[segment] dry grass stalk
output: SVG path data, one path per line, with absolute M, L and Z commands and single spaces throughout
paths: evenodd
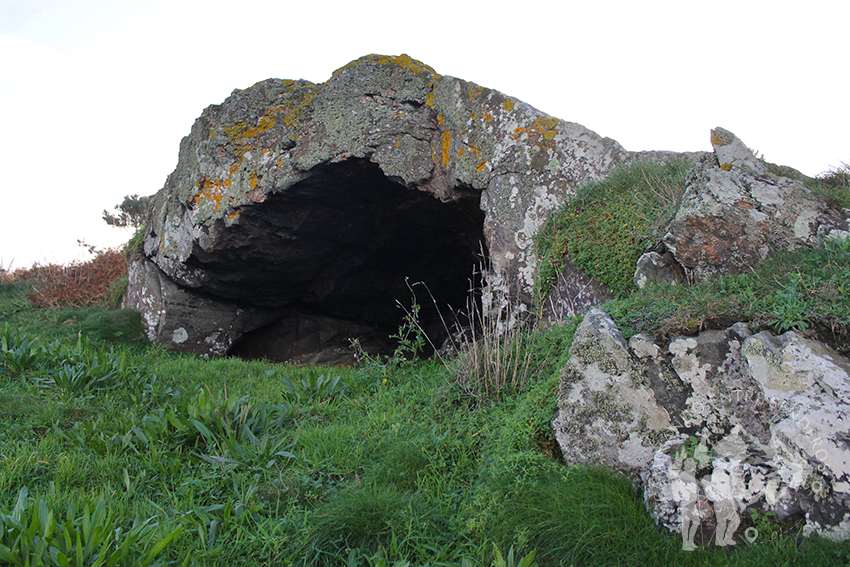
M 85 262 L 75 262 L 66 266 L 53 264 L 43 265 L 34 265 L 30 268 L 17 270 L 12 273 L 12 279 L 31 283 L 32 289 L 27 295 L 34 306 L 41 307 L 54 306 L 85 307 L 105 305 L 110 286 L 118 279 L 127 273 L 127 263 L 125 253 L 120 249 L 109 249 L 95 252 L 95 257 Z
M 530 329 L 517 316 L 514 305 L 507 296 L 502 296 L 491 302 L 492 308 L 485 311 L 474 300 L 469 302 L 469 317 L 471 324 L 464 343 L 457 348 L 456 373 L 458 382 L 467 394 L 479 400 L 496 399 L 505 394 L 515 394 L 523 391 L 530 373 L 533 349 L 530 344 Z

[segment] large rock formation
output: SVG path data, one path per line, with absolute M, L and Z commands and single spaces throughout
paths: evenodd
M 319 327 L 299 324 L 305 317 L 340 322 L 380 330 L 392 329 L 400 319 L 396 301 L 411 302 L 408 285 L 424 281 L 438 306 L 464 307 L 473 270 L 486 261 L 486 284 L 521 304 L 530 305 L 537 262 L 531 240 L 549 212 L 571 196 L 579 183 L 603 176 L 612 166 L 640 157 L 581 126 L 554 118 L 502 93 L 435 72 L 412 58 L 370 55 L 337 70 L 325 84 L 271 79 L 233 93 L 224 103 L 206 108 L 180 146 L 179 164 L 150 206 L 143 252 L 131 266 L 130 305 L 141 310 L 152 340 L 183 350 L 206 354 L 228 353 L 240 339 L 246 352 L 263 352 L 259 345 L 280 344 L 281 335 L 321 348 L 325 340 L 291 330 Z M 262 334 L 277 320 L 274 341 Z M 431 306 L 431 300 L 421 287 L 420 303 Z M 652 152 L 644 157 L 666 160 L 664 152 Z M 424 318 L 438 321 L 434 310 Z
M 826 199 L 818 197 L 798 180 L 772 173 L 765 163 L 755 158 L 751 151 L 731 132 L 719 127 L 711 131 L 711 142 L 715 152 L 699 160 L 689 173 L 681 205 L 659 247 L 660 251 L 650 251 L 639 260 L 634 282 L 641 287 L 650 281 L 669 283 L 683 280 L 700 281 L 712 276 L 740 273 L 776 252 L 814 244 L 825 238 L 850 238 L 850 210 L 840 211 L 830 207 Z
M 773 512 L 779 520 L 795 514 L 805 519 L 805 532 L 845 541 L 850 535 L 850 361 L 824 345 L 790 331 L 777 337 L 766 331 L 753 335 L 742 322 L 724 330 L 705 331 L 694 337 L 673 337 L 666 345 L 639 334 L 626 341 L 613 322 L 602 310 L 594 309 L 587 313 L 573 341 L 570 359 L 562 373 L 558 412 L 552 424 L 565 459 L 570 463 L 596 464 L 628 473 L 642 487 L 647 507 L 660 526 L 680 532 L 685 514 L 721 533 L 725 527 L 729 538 L 718 543 L 729 544 L 741 517 L 754 512 Z
M 693 549 L 694 525 L 708 526 L 718 545 L 732 545 L 743 515 L 772 512 L 778 520 L 797 515 L 805 520 L 804 532 L 839 540 L 850 540 L 850 361 L 825 345 L 789 332 L 777 337 L 766 331 L 753 335 L 744 322 L 719 330 L 706 330 L 693 337 L 672 336 L 665 345 L 639 334 L 626 341 L 614 322 L 600 309 L 590 309 L 577 331 L 560 381 L 559 409 L 552 424 L 566 462 L 599 465 L 629 474 L 642 489 L 648 509 L 660 526 L 683 533 L 684 549 Z M 775 175 L 731 133 L 719 127 L 711 132 L 714 154 L 701 157 L 689 173 L 681 206 L 658 248 L 643 255 L 638 262 L 634 283 L 685 283 L 719 275 L 739 273 L 779 251 L 813 245 L 826 238 L 849 238 L 850 210 L 837 211 L 795 179 Z M 759 535 L 751 526 L 741 536 L 751 539 Z

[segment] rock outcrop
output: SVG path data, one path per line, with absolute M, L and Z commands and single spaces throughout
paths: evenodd
M 766 331 L 754 334 L 741 322 L 723 330 L 705 331 L 694 337 L 672 337 L 668 345 L 659 345 L 643 334 L 625 340 L 612 320 L 602 311 L 594 309 L 587 313 L 573 341 L 570 360 L 562 372 L 558 412 L 552 425 L 565 459 L 571 463 L 592 463 L 628 473 L 642 487 L 647 507 L 660 526 L 681 532 L 683 517 L 712 526 L 722 546 L 730 543 L 742 515 L 773 512 L 779 520 L 795 514 L 805 518 L 805 534 L 816 533 L 838 541 L 850 538 L 850 361 L 824 345 L 790 331 L 777 337 Z
M 850 211 L 837 211 L 795 179 L 773 174 L 765 163 L 755 158 L 751 151 L 732 133 L 722 128 L 716 128 L 710 133 L 714 154 L 701 158 L 689 173 L 681 205 L 659 246 L 660 250 L 647 253 L 639 262 L 634 282 L 641 287 L 650 281 L 667 283 L 684 280 L 683 273 L 691 281 L 701 281 L 711 276 L 740 273 L 777 252 L 815 244 L 825 238 L 850 238 Z
M 824 345 L 790 331 L 777 337 L 766 331 L 754 334 L 741 322 L 721 330 L 706 330 L 693 337 L 671 336 L 667 344 L 658 344 L 649 336 L 637 335 L 626 341 L 611 318 L 598 308 L 588 311 L 577 331 L 560 381 L 559 408 L 552 425 L 566 462 L 598 465 L 626 473 L 641 487 L 649 511 L 660 526 L 683 533 L 683 548 L 693 549 L 694 526 L 704 524 L 718 545 L 733 545 L 743 515 L 773 513 L 779 521 L 794 515 L 805 519 L 805 535 L 816 533 L 835 540 L 850 540 L 850 361 Z M 850 210 L 838 211 L 795 179 L 776 175 L 729 131 L 719 128 L 712 131 L 713 154 L 699 158 L 689 173 L 680 208 L 659 245 L 638 260 L 634 283 L 687 284 L 714 276 L 741 273 L 777 252 L 816 244 L 826 238 L 850 238 Z M 750 526 L 742 535 L 751 541 L 759 532 Z
M 432 68 L 410 58 L 368 55 L 338 70 L 325 84 L 271 79 L 234 93 L 220 105 L 208 106 L 181 144 L 179 164 L 151 203 L 142 253 L 136 260 L 135 272 L 157 276 L 133 278 L 130 298 L 159 297 L 129 302 L 142 313 L 152 340 L 180 349 L 210 355 L 229 351 L 249 331 L 257 344 L 273 343 L 255 335 L 274 320 L 314 317 L 391 330 L 401 316 L 395 302 L 410 302 L 409 283 L 424 281 L 438 306 L 464 307 L 473 270 L 486 261 L 486 285 L 526 307 L 531 303 L 536 262 L 531 239 L 553 208 L 572 196 L 578 183 L 604 176 L 613 166 L 641 157 L 579 125 L 553 118 L 509 96 L 456 78 L 438 75 Z M 215 316 L 201 315 L 184 306 L 214 304 Z M 647 159 L 665 159 L 673 155 L 653 151 Z M 433 304 L 426 295 L 419 303 Z

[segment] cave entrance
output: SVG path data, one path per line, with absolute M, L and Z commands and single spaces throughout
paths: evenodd
M 421 307 L 419 321 L 436 345 L 445 335 L 445 323 L 451 325 L 459 311 L 466 311 L 471 289 L 481 284 L 472 280 L 486 258 L 486 246 L 483 231 L 484 215 L 479 206 L 480 192 L 461 187 L 460 198 L 444 203 L 429 193 L 409 188 L 386 177 L 376 164 L 359 158 L 318 167 L 310 177 L 242 212 L 238 224 L 221 233 L 226 240 L 214 259 L 195 256 L 206 270 L 219 271 L 220 289 L 211 289 L 213 293 L 275 314 L 276 321 L 246 334 L 231 348 L 231 354 L 244 358 L 321 363 L 343 363 L 353 357 L 349 339 L 357 338 L 368 353 L 385 353 L 396 348 L 389 337 L 395 333 L 414 300 Z

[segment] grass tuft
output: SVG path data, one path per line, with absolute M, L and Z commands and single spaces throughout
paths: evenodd
M 850 208 L 850 164 L 842 163 L 841 165 L 819 175 L 812 181 L 807 184 L 810 189 L 817 194 L 825 198 L 830 205 L 836 208 Z

